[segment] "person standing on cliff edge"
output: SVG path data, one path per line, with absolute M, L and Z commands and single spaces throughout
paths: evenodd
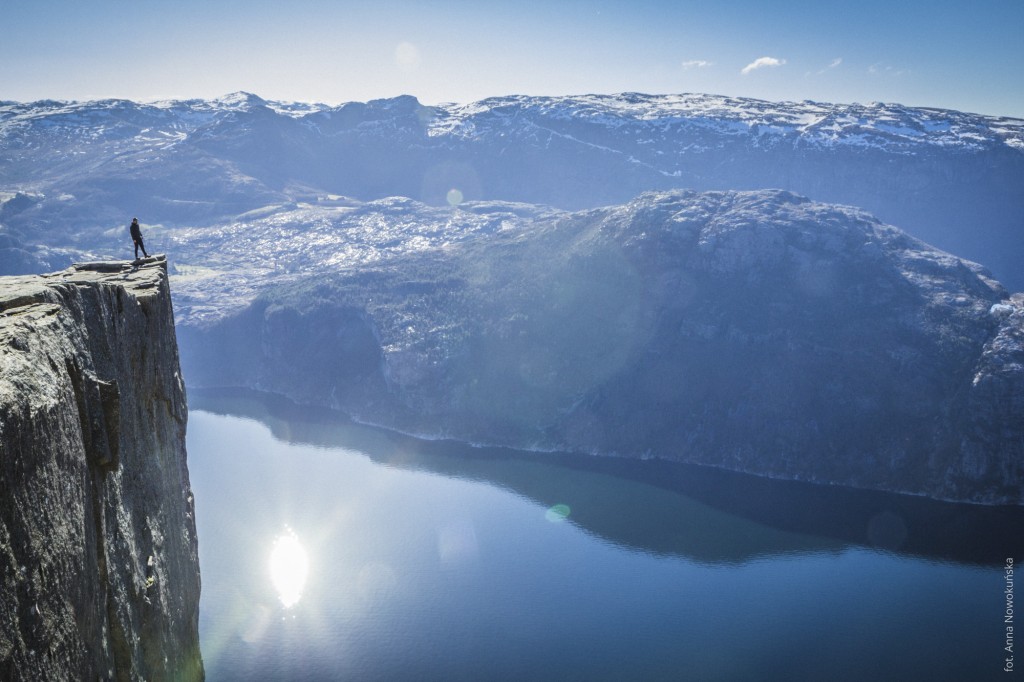
M 130 228 L 130 233 L 134 244 L 135 252 L 135 259 L 138 260 L 138 254 L 140 247 L 142 250 L 144 257 L 149 257 L 144 246 L 143 239 L 139 223 L 137 218 L 133 218 Z

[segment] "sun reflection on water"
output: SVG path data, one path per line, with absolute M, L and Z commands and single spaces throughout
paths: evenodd
M 295 534 L 290 530 L 276 538 L 270 556 L 269 570 L 272 582 L 284 607 L 289 608 L 297 603 L 301 598 L 308 574 L 309 566 L 309 561 L 307 553 Z

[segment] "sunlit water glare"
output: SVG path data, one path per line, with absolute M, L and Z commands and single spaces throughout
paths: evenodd
M 189 466 L 196 503 L 202 582 L 200 641 L 208 680 L 504 680 L 563 679 L 597 680 L 984 679 L 1002 663 L 1002 561 L 955 563 L 931 555 L 970 544 L 971 535 L 923 543 L 919 534 L 930 526 L 885 499 L 881 507 L 852 494 L 819 502 L 807 497 L 805 526 L 825 532 L 807 534 L 760 523 L 655 485 L 509 454 L 418 442 L 336 422 L 318 423 L 305 407 L 289 419 L 250 408 L 261 421 L 203 412 L 190 395 Z M 733 496 L 740 508 L 772 493 L 774 482 L 736 494 L 731 478 L 718 483 L 717 497 Z M 760 508 L 758 519 L 788 502 L 778 493 Z M 916 542 L 915 552 L 882 552 L 877 546 L 906 547 Z M 970 554 L 999 557 L 999 543 Z M 856 517 L 838 513 L 864 505 Z M 818 521 L 837 514 L 831 526 Z
M 290 530 L 275 539 L 270 556 L 269 567 L 271 580 L 284 607 L 289 608 L 298 603 L 302 596 L 309 570 L 309 561 L 307 553 L 297 537 Z

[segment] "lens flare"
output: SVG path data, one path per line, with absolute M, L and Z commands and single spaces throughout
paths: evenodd
M 270 573 L 272 582 L 284 607 L 289 608 L 297 603 L 301 598 L 303 589 L 307 578 L 309 566 L 308 556 L 305 550 L 294 533 L 290 531 L 276 538 L 270 557 Z
M 395 64 L 401 69 L 408 72 L 414 71 L 418 69 L 421 63 L 421 59 L 419 50 L 417 46 L 408 42 L 402 42 L 396 46 L 394 53 Z
M 567 504 L 556 504 L 545 512 L 545 517 L 549 522 L 556 523 L 564 522 L 570 515 L 571 509 Z
M 460 190 L 452 188 L 447 194 L 447 200 L 450 205 L 456 206 L 462 203 L 464 199 L 463 193 Z

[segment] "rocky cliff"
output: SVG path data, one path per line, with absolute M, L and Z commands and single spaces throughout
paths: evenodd
M 298 401 L 337 407 L 363 420 L 425 435 L 518 447 L 678 460 L 768 476 L 924 495 L 946 500 L 1021 504 L 1024 498 L 1024 298 L 1010 295 L 979 266 L 933 248 L 861 211 L 779 192 L 672 192 L 646 194 L 625 205 L 572 213 L 532 211 L 520 205 L 472 205 L 449 214 L 449 225 L 467 224 L 467 236 L 431 240 L 415 217 L 430 214 L 407 203 L 395 214 L 376 214 L 389 237 L 387 248 L 341 269 L 322 267 L 313 276 L 289 275 L 238 313 L 211 323 L 193 322 L 179 328 L 188 377 L 197 384 L 246 386 L 284 394 Z
M 0 679 L 44 679 L 195 680 L 204 677 L 198 638 L 199 571 L 193 504 L 184 450 L 187 410 L 180 370 L 165 259 L 157 256 L 134 266 L 121 262 L 84 264 L 50 275 L 0 278 L 0 607 Z

